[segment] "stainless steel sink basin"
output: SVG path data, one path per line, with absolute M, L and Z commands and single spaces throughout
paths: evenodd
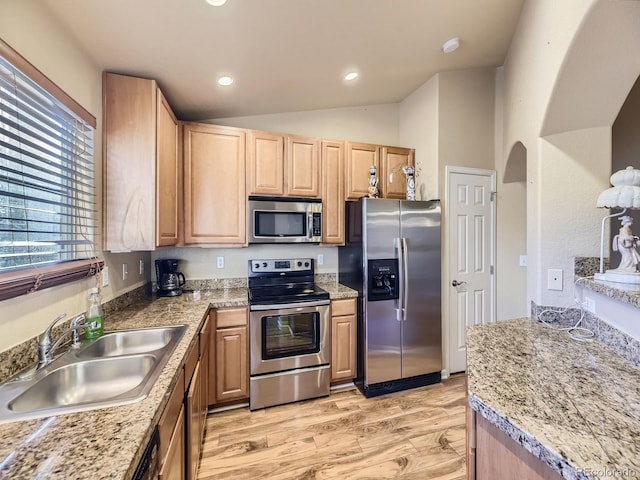
M 133 403 L 142 400 L 148 395 L 186 329 L 186 325 L 124 330 L 109 333 L 85 344 L 78 350 L 69 350 L 38 371 L 33 367 L 0 384 L 0 423 L 37 418 Z
M 77 353 L 78 358 L 90 358 L 107 357 L 146 353 L 158 350 L 166 347 L 173 339 L 181 337 L 186 327 L 182 325 L 164 327 L 150 328 L 131 330 L 124 330 L 108 333 L 90 343 L 79 351 Z
M 54 370 L 36 382 L 8 403 L 8 409 L 17 412 L 24 412 L 108 401 L 127 393 L 139 392 L 144 381 L 157 363 L 157 358 L 152 355 L 137 355 L 129 357 L 117 357 L 82 361 L 68 364 Z

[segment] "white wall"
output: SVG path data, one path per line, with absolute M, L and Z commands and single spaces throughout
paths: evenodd
M 438 153 L 439 149 L 438 138 L 438 108 L 439 76 L 435 75 L 402 101 L 399 106 L 399 136 L 401 145 L 410 145 L 415 148 L 416 180 L 416 188 L 420 199 L 425 200 L 439 198 L 438 181 Z
M 399 144 L 398 126 L 398 104 L 387 104 L 366 106 L 274 114 L 216 119 L 207 120 L 206 122 L 222 125 L 309 136 L 328 139 L 343 140 L 413 148 L 413 145 Z
M 101 182 L 102 114 L 102 86 L 101 71 L 92 64 L 85 55 L 53 20 L 40 2 L 15 0 L 2 0 L 0 19 L 0 37 L 23 56 L 96 117 L 98 125 L 95 134 L 95 150 L 98 217 L 97 224 L 101 225 L 102 186 Z M 89 288 L 96 285 L 96 278 L 92 278 L 0 302 L 0 352 L 41 333 L 52 319 L 65 311 L 69 316 L 83 312 L 86 308 L 86 298 Z M 103 299 L 107 301 L 131 289 L 144 284 L 148 275 L 138 276 L 138 260 L 144 259 L 149 263 L 149 253 L 142 254 L 102 255 L 111 271 L 111 285 L 102 290 Z M 127 282 L 118 278 L 122 263 L 128 263 L 130 273 Z
M 312 258 L 316 260 L 316 273 L 332 273 L 337 274 L 338 266 L 338 248 L 313 245 L 252 245 L 246 248 L 168 248 L 157 251 L 152 254 L 152 261 L 164 258 L 172 258 L 179 259 L 179 270 L 183 272 L 187 280 L 246 278 L 248 271 L 248 260 L 278 258 Z M 218 270 L 216 263 L 218 256 L 224 257 L 224 268 Z M 323 266 L 317 263 L 318 255 L 323 255 L 324 259 Z
M 559 293 L 546 290 L 548 268 L 562 268 L 566 275 L 574 269 L 568 264 L 572 256 L 595 252 L 594 236 L 598 230 L 597 222 L 593 222 L 595 210 L 593 206 L 601 181 L 594 178 L 587 169 L 592 168 L 596 177 L 602 173 L 597 161 L 607 164 L 608 155 L 597 159 L 580 142 L 588 139 L 587 131 L 547 140 L 539 139 L 544 119 L 556 82 L 574 38 L 595 0 L 568 0 L 561 2 L 550 0 L 526 0 L 504 67 L 504 136 L 501 150 L 505 159 L 514 144 L 519 140 L 527 147 L 527 303 L 532 300 L 542 304 L 567 304 L 573 300 L 572 280 L 565 276 L 565 290 Z M 596 154 L 605 154 L 607 141 L 606 132 L 594 131 L 595 136 L 589 144 Z M 582 181 L 584 175 L 588 178 L 584 185 L 573 185 Z

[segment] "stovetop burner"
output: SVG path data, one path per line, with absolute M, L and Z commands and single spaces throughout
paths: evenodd
M 301 259 L 290 259 L 250 260 L 248 284 L 249 288 L 249 304 L 254 305 L 263 305 L 304 302 L 329 299 L 329 293 L 314 284 L 314 268 L 313 259 L 305 258 Z

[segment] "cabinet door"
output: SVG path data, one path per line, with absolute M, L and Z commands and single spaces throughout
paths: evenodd
M 252 130 L 247 132 L 247 150 L 248 188 L 249 194 L 264 195 L 276 195 L 280 196 L 284 195 L 284 136 L 280 134 Z
M 198 362 L 193 374 L 187 395 L 187 419 L 188 423 L 187 434 L 187 480 L 196 480 L 199 463 L 201 444 L 202 444 L 201 413 L 201 390 L 202 384 L 201 379 L 200 362 Z
M 318 139 L 299 136 L 286 136 L 285 161 L 286 170 L 285 191 L 285 195 L 299 197 L 320 197 L 319 179 L 320 169 L 320 142 Z
M 331 380 L 352 380 L 356 375 L 356 356 L 355 352 L 356 346 L 356 315 L 348 315 L 344 316 L 332 317 L 332 351 Z
M 161 467 L 158 477 L 159 480 L 183 480 L 185 476 L 184 421 L 184 409 L 182 407 L 172 435 L 164 462 Z
M 414 150 L 405 148 L 391 147 L 383 147 L 381 153 L 381 174 L 380 178 L 382 186 L 382 194 L 383 198 L 387 198 L 406 199 L 406 177 L 401 167 L 407 165 L 414 166 Z M 393 183 L 390 183 L 389 176 L 393 171 Z
M 179 151 L 179 127 L 178 122 L 161 91 L 157 88 L 157 134 L 156 143 L 157 161 L 156 184 L 156 246 L 166 246 L 177 245 L 179 238 L 179 227 L 181 202 L 180 173 L 181 157 Z
M 209 384 L 210 380 L 209 375 L 210 369 L 210 351 L 211 323 L 209 318 L 207 318 L 200 333 L 200 346 L 201 350 L 200 357 L 201 379 L 202 386 L 201 391 L 201 436 L 204 436 L 206 428 L 206 419 L 208 411 L 209 399 Z
M 248 397 L 248 368 L 247 327 L 243 326 L 216 330 L 216 401 L 221 402 L 246 397 Z
M 245 148 L 245 131 L 240 129 L 201 124 L 187 123 L 184 127 L 183 137 L 184 149 L 184 177 L 185 244 L 225 244 L 242 245 L 246 244 Z
M 347 172 L 346 177 L 347 182 L 346 189 L 346 199 L 356 199 L 368 195 L 369 179 L 369 170 L 372 165 L 376 165 L 378 178 L 380 180 L 379 150 L 379 146 L 375 145 L 348 142 L 346 155 L 347 159 L 346 164 L 346 168 Z
M 104 250 L 154 250 L 156 244 L 154 223 L 155 219 L 156 137 L 156 95 L 157 87 L 155 81 L 109 73 L 105 73 L 103 79 L 104 126 L 103 131 L 104 153 Z
M 322 242 L 325 244 L 340 245 L 344 245 L 345 237 L 344 230 L 345 226 L 344 213 L 345 215 L 344 200 L 344 142 L 322 141 L 322 193 L 323 209 Z

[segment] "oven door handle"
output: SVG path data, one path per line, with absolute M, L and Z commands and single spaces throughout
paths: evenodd
M 330 305 L 330 300 L 321 300 L 317 301 L 296 303 L 280 304 L 258 305 L 250 305 L 250 311 L 260 311 L 281 310 L 285 309 L 296 310 L 301 310 L 310 307 L 322 306 L 326 306 Z

